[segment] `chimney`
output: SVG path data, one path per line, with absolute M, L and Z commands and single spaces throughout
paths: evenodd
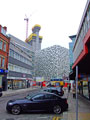
M 5 26 L 3 27 L 6 32 L 7 32 L 7 27 Z

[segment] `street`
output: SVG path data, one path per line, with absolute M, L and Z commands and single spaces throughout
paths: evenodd
M 57 118 L 55 117 L 61 118 L 62 116 L 62 114 L 58 115 L 56 115 L 52 113 L 48 114 L 49 113 L 25 113 L 18 115 L 13 115 L 9 113 L 7 113 L 6 108 L 6 104 L 8 100 L 13 99 L 22 98 L 26 96 L 28 94 L 32 92 L 33 92 L 33 93 L 37 91 L 38 90 L 32 90 L 28 91 L 26 93 L 26 91 L 23 93 L 13 95 L 1 97 L 0 100 L 0 120 L 36 120 L 34 119 L 41 120 L 51 120 Z
M 72 97 L 72 93 L 70 93 L 66 92 L 64 96 L 68 98 L 68 101 L 69 107 L 68 111 L 66 111 L 58 115 L 51 113 L 39 112 L 41 113 L 23 113 L 19 115 L 13 115 L 9 113 L 7 113 L 6 108 L 6 104 L 8 100 L 13 99 L 22 98 L 26 96 L 27 94 L 32 93 L 33 93 L 40 90 L 41 89 L 35 89 L 28 91 L 24 91 L 20 93 L 12 94 L 14 95 L 5 96 L 1 97 L 0 100 L 0 120 L 75 120 L 75 111 L 76 103 L 76 99 Z M 78 120 L 85 120 L 89 120 L 90 116 L 89 114 L 90 110 L 90 102 L 89 102 L 85 99 L 81 98 L 83 97 L 78 96 L 79 100 L 78 104 L 79 110 L 79 117 L 80 119 Z M 87 119 L 86 118 L 84 119 L 84 115 L 85 117 L 86 115 Z

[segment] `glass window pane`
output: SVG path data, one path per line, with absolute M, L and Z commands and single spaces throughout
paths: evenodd
M 4 49 L 2 50 L 6 51 L 6 43 L 4 43 Z
M 5 59 L 6 58 L 2 58 L 2 67 L 4 67 Z
M 3 42 L 1 40 L 0 42 L 0 49 L 2 49 L 2 46 Z
M 14 57 L 14 51 L 12 50 L 10 50 L 10 56 L 13 57 Z
M 44 95 L 42 94 L 38 95 L 37 95 L 32 98 L 35 100 L 43 100 L 44 99 Z

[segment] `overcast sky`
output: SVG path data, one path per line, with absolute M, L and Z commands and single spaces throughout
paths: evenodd
M 7 26 L 7 33 L 9 33 L 22 40 L 25 41 L 26 35 L 26 21 L 24 21 L 25 15 L 26 14 L 29 19 L 29 25 L 28 34 L 29 36 L 32 32 L 32 30 L 31 30 L 34 25 L 37 24 L 41 25 L 40 35 L 43 36 L 42 45 L 42 49 L 45 48 L 55 45 L 60 45 L 63 47 L 64 47 L 68 48 L 70 40 L 68 37 L 68 36 L 73 35 L 77 33 L 81 18 L 86 4 L 87 0 L 0 0 L 0 24 L 3 26 Z

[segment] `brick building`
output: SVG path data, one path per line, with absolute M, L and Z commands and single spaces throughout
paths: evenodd
M 10 39 L 7 35 L 6 33 L 7 31 L 7 27 L 2 27 L 0 24 L 0 88 L 1 86 L 4 91 L 7 90 L 7 78 L 6 80 L 7 76 L 8 68 L 8 63 L 9 51 L 9 47 Z

